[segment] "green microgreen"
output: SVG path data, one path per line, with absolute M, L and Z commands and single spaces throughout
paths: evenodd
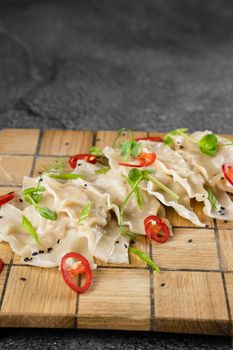
M 56 174 L 50 173 L 49 175 L 51 178 L 65 180 L 73 180 L 81 178 L 83 179 L 83 176 L 79 174 L 69 173 L 64 173 Z
M 92 146 L 90 149 L 90 154 L 97 155 L 95 156 L 99 156 L 103 155 L 102 149 L 100 147 L 96 146 Z
M 43 166 L 42 168 L 43 174 L 44 172 L 51 173 L 49 172 L 56 173 L 61 173 L 66 169 L 67 165 L 67 159 L 63 158 L 57 158 L 54 163 L 47 166 Z
M 127 182 L 131 185 L 131 189 L 128 193 L 124 199 L 120 208 L 120 228 L 123 235 L 125 228 L 123 224 L 123 218 L 125 209 L 128 202 L 133 194 L 134 193 L 136 197 L 137 203 L 140 209 L 142 206 L 142 197 L 140 192 L 139 185 L 142 180 L 147 180 L 153 182 L 169 195 L 173 200 L 178 200 L 179 196 L 158 180 L 153 176 L 151 175 L 154 173 L 154 169 L 144 170 L 140 170 L 136 168 L 134 168 L 129 171 L 129 173 L 128 177 L 126 177 Z
M 78 224 L 79 224 L 85 219 L 89 216 L 92 205 L 92 203 L 88 203 L 80 212 L 80 216 L 78 220 Z
M 95 170 L 95 174 L 99 175 L 97 174 L 103 174 L 107 173 L 110 169 L 110 167 L 103 167 L 105 168 L 101 168 L 97 170 Z
M 159 267 L 147 254 L 136 248 L 130 246 L 128 250 L 132 253 L 136 255 L 150 267 L 155 271 L 160 272 L 160 268 Z
M 221 206 L 220 205 L 216 197 L 213 192 L 210 188 L 211 187 L 205 186 L 205 188 L 208 194 L 208 198 L 211 203 L 213 208 L 217 209 Z
M 35 229 L 32 225 L 30 221 L 28 220 L 26 216 L 23 215 L 22 218 L 22 224 L 24 228 L 27 232 L 28 234 L 32 236 L 32 238 L 37 242 L 35 243 L 40 244 L 39 239 L 37 233 Z

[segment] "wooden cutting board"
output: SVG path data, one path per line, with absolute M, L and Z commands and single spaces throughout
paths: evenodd
M 120 265 L 108 264 L 97 261 L 98 269 L 94 271 L 94 282 L 91 290 L 82 295 L 77 295 L 64 283 L 58 268 L 46 268 L 30 267 L 20 263 L 19 257 L 13 254 L 7 243 L 0 243 L 0 256 L 5 263 L 3 271 L 0 275 L 0 327 L 33 327 L 113 329 L 215 334 L 230 335 L 232 331 L 233 297 L 233 223 L 207 219 L 203 216 L 201 208 L 194 203 L 195 210 L 208 226 L 204 228 L 196 227 L 188 221 L 179 217 L 172 209 L 167 209 L 167 215 L 174 228 L 174 235 L 166 244 L 149 243 L 145 237 L 140 237 L 135 245 L 145 251 L 158 263 L 162 270 L 161 274 L 150 271 L 135 255 L 130 257 L 131 265 Z M 96 144 L 100 146 L 111 144 L 115 131 L 99 131 L 95 133 L 88 131 L 37 130 L 21 129 L 5 129 L 0 132 L 0 194 L 19 188 L 24 175 L 37 175 L 43 165 L 52 163 L 54 159 L 83 152 L 88 152 L 91 145 Z M 135 136 L 145 136 L 148 134 L 139 132 Z

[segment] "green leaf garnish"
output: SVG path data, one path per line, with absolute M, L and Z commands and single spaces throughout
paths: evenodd
M 187 135 L 188 129 L 186 128 L 180 128 L 173 130 L 166 134 L 164 138 L 164 143 L 169 146 L 171 146 L 173 144 L 173 140 L 172 136 L 176 136 L 178 135 L 183 136 Z
M 158 265 L 145 253 L 140 250 L 130 246 L 128 250 L 134 254 L 136 255 L 150 267 L 155 271 L 160 272 L 160 269 Z
M 81 210 L 80 215 L 78 222 L 79 225 L 84 219 L 86 219 L 88 217 L 92 206 L 92 203 L 89 203 Z
M 67 173 L 59 174 L 55 174 L 51 173 L 50 172 L 49 177 L 56 179 L 67 180 L 73 180 L 81 178 L 83 179 L 83 176 L 79 174 Z
M 155 172 L 154 171 L 153 169 L 145 170 L 140 170 L 136 168 L 134 168 L 129 171 L 129 173 L 128 177 L 126 177 L 127 182 L 131 185 L 131 189 L 124 199 L 122 204 L 120 208 L 120 226 L 122 234 L 125 229 L 125 227 L 123 224 L 123 217 L 125 208 L 129 200 L 133 194 L 134 193 L 135 193 L 137 201 L 139 208 L 141 208 L 142 204 L 142 198 L 140 193 L 139 184 L 142 180 L 146 180 L 150 181 L 154 183 L 158 186 L 165 192 L 174 200 L 178 200 L 179 196 L 165 185 L 158 180 L 154 177 L 151 175 Z
M 24 190 L 23 191 L 23 195 L 32 194 L 36 193 L 37 192 L 41 192 L 45 191 L 45 188 L 41 186 L 37 186 L 39 187 L 34 187 L 28 188 Z
M 132 130 L 128 128 L 122 128 L 118 130 L 117 133 L 117 134 L 114 140 L 113 139 L 112 148 L 116 148 L 117 142 L 121 136 L 124 136 L 129 135 L 129 139 L 132 140 L 133 138 L 132 134 Z
M 198 141 L 199 147 L 202 153 L 204 153 L 210 156 L 212 156 L 216 155 L 218 148 L 218 140 L 216 135 L 214 134 L 208 134 L 204 136 Z
M 90 154 L 96 155 L 97 156 L 101 156 L 103 154 L 102 149 L 97 146 L 92 146 L 90 149 Z
M 208 193 L 208 198 L 212 205 L 212 208 L 213 206 L 216 210 L 217 209 L 221 206 L 220 205 L 216 197 L 210 188 L 211 187 L 205 186 L 205 188 Z
M 110 169 L 109 167 L 103 167 L 105 168 L 101 168 L 97 170 L 95 170 L 95 174 L 103 174 L 107 173 Z
M 120 155 L 124 157 L 124 161 L 127 161 L 131 155 L 133 158 L 138 156 L 141 152 L 141 145 L 134 140 L 125 140 L 120 146 Z
M 24 201 L 30 204 L 34 204 L 34 203 L 38 204 L 41 200 L 43 196 L 42 195 L 42 194 L 37 193 L 34 193 L 30 194 L 24 195 L 23 200 L 24 198 Z
M 30 236 L 31 235 L 38 245 L 39 243 L 40 245 L 39 239 L 37 233 L 35 229 L 32 225 L 30 221 L 25 217 L 27 216 L 22 216 L 22 224 L 24 228 L 27 232 Z
M 36 206 L 35 208 L 43 218 L 50 220 L 56 220 L 57 218 L 57 213 L 54 211 L 53 211 L 46 207 L 42 207 Z
M 58 173 L 62 173 L 62 171 L 64 171 L 67 166 L 67 159 L 63 158 L 57 158 L 54 163 L 47 166 L 43 166 L 42 169 L 43 172 L 46 172 L 51 173 L 49 172 Z

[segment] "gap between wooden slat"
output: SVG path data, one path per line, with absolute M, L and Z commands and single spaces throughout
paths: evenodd
M 229 301 L 228 293 L 227 289 L 226 284 L 223 267 L 223 261 L 221 251 L 221 247 L 219 239 L 219 233 L 218 229 L 217 220 L 215 219 L 213 219 L 214 223 L 214 227 L 215 239 L 217 248 L 217 252 L 219 261 L 219 266 L 222 280 L 224 291 L 226 304 L 229 321 L 230 322 L 229 327 L 229 334 L 231 334 L 232 330 L 232 318 L 230 306 Z

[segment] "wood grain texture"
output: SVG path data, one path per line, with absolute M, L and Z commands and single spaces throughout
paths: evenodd
M 29 176 L 32 167 L 33 161 L 33 157 L 31 156 L 12 156 L 0 155 L 0 185 L 21 185 L 24 176 Z
M 220 273 L 208 272 L 171 272 L 166 271 L 161 274 L 154 274 L 155 315 L 156 325 L 156 329 L 160 331 L 215 334 L 228 334 L 230 322 L 228 318 L 226 303 L 225 299 L 224 290 Z
M 13 266 L 11 270 L 1 310 L 1 327 L 39 327 L 73 328 L 75 324 L 75 312 L 77 296 L 63 281 L 61 274 L 57 268 L 50 268 L 46 269 L 26 266 Z
M 79 296 L 78 315 L 78 328 L 116 329 L 135 330 L 149 330 L 150 324 L 150 295 L 149 270 L 141 270 L 123 269 L 105 269 L 99 268 L 94 274 L 94 279 L 93 288 L 88 292 Z
M 130 265 L 107 264 L 97 260 L 99 268 L 94 273 L 94 282 L 89 292 L 79 296 L 68 288 L 62 279 L 60 271 L 56 268 L 44 269 L 23 265 L 19 257 L 13 254 L 8 244 L 0 242 L 0 257 L 4 260 L 5 266 L 0 278 L 0 293 L 2 304 L 0 310 L 0 327 L 98 328 L 105 329 L 149 330 L 177 332 L 217 334 L 231 334 L 231 316 L 233 312 L 233 268 L 232 251 L 233 241 L 232 236 L 233 222 L 217 222 L 217 227 L 213 220 L 204 218 L 201 206 L 195 202 L 191 203 L 202 221 L 206 220 L 207 228 L 197 228 L 187 220 L 181 218 L 172 210 L 167 208 L 167 215 L 174 227 L 174 236 L 165 244 L 149 243 L 145 236 L 140 236 L 134 246 L 151 255 L 163 270 L 160 274 L 150 272 L 146 265 L 134 255 L 130 254 Z M 94 134 L 90 132 L 51 130 L 43 132 L 39 142 L 39 130 L 28 130 L 25 134 L 20 130 L 10 129 L 0 133 L 0 185 L 0 195 L 16 189 L 14 185 L 20 186 L 24 175 L 29 175 L 32 171 L 34 176 L 38 176 L 43 166 L 51 164 L 59 157 L 88 151 L 93 142 Z M 116 133 L 115 131 L 98 131 L 95 135 L 96 144 L 101 147 L 111 145 Z M 145 137 L 147 133 L 136 132 L 134 137 Z M 163 133 L 151 133 L 156 136 Z M 24 134 L 27 139 L 24 144 Z
M 93 141 L 93 133 L 90 131 L 81 131 L 59 130 L 47 130 L 43 132 L 41 143 L 40 152 L 41 155 L 55 155 L 62 156 L 73 155 L 79 153 L 88 153 Z
M 5 154 L 3 153 L 10 154 L 29 154 L 33 155 L 35 153 L 37 145 L 39 134 L 39 130 L 37 129 L 2 129 L 4 130 L 0 130 L 0 153 Z
M 193 229 L 178 228 L 174 230 L 174 234 L 169 241 L 162 245 L 156 242 L 152 242 L 152 255 L 161 268 L 176 269 L 189 269 L 193 270 L 197 269 L 214 270 L 219 270 L 219 264 L 217 250 L 214 233 L 214 230 L 200 229 L 197 228 Z
M 232 255 L 233 249 L 233 234 L 232 230 L 228 230 L 220 229 L 219 232 L 219 239 L 221 254 L 223 267 L 224 271 L 233 271 L 233 253 Z

